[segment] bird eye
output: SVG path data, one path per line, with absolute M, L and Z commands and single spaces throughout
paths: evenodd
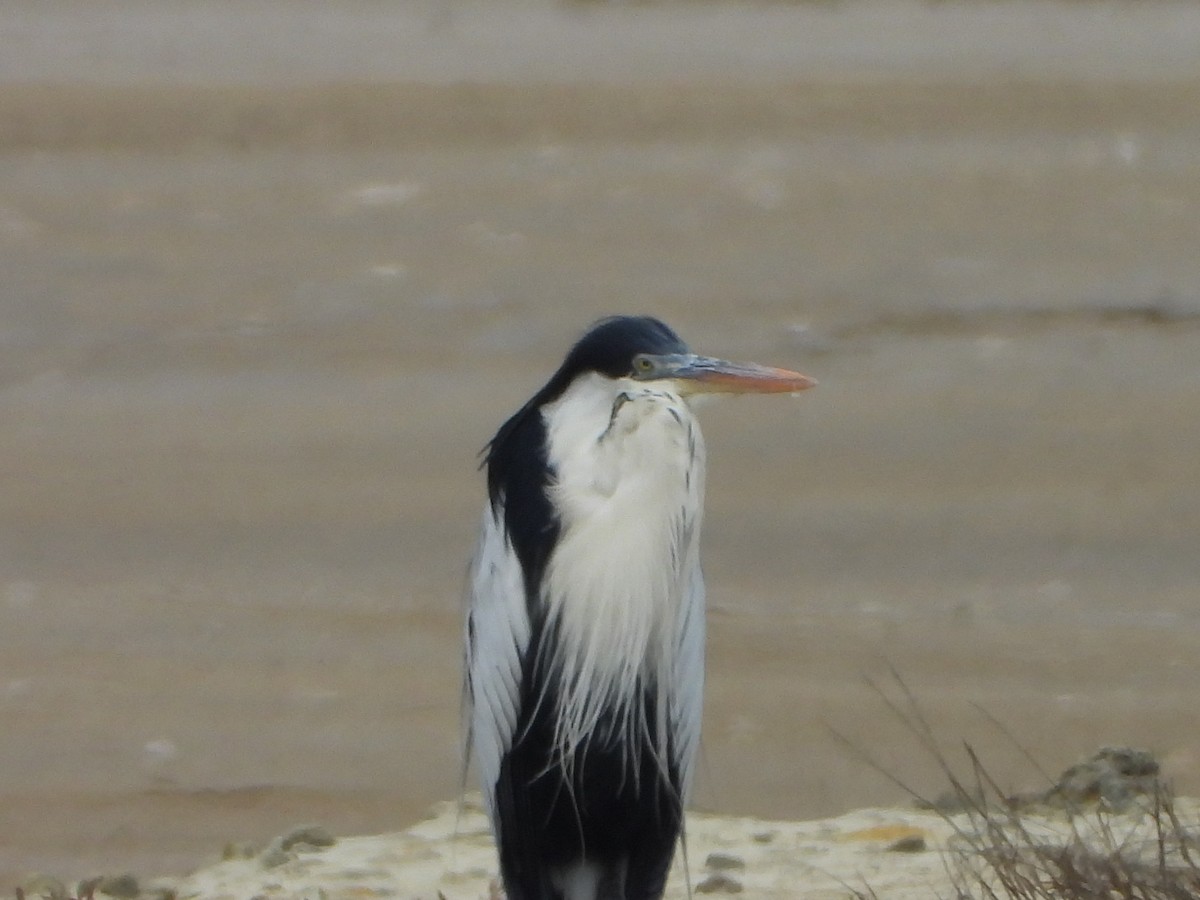
M 634 357 L 633 365 L 635 374 L 647 374 L 653 371 L 655 367 L 652 359 L 648 356 L 641 355 Z

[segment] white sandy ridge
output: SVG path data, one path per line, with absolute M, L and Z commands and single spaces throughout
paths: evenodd
M 672 900 L 692 895 L 744 893 L 754 898 L 803 898 L 809 900 L 873 896 L 885 900 L 956 896 L 955 873 L 961 879 L 972 863 L 971 839 L 986 823 L 964 812 L 953 816 L 915 809 L 865 809 L 822 821 L 791 822 L 692 814 L 687 818 L 688 844 L 687 861 L 678 854 L 666 896 Z M 183 900 L 273 900 L 278 897 L 311 900 L 367 900 L 373 898 L 480 900 L 502 896 L 496 885 L 496 857 L 487 823 L 476 799 L 463 804 L 445 803 L 434 808 L 430 818 L 400 833 L 334 839 L 318 829 L 299 829 L 276 840 L 267 850 L 252 857 L 227 859 L 182 878 L 159 880 L 152 887 Z M 1095 812 L 1074 817 L 1050 810 L 1020 816 L 1023 838 L 1062 845 L 1081 840 L 1108 852 L 1150 852 L 1158 845 L 1154 815 L 1146 811 L 1107 816 Z M 1200 823 L 1200 803 L 1180 800 L 1175 805 L 1182 822 Z

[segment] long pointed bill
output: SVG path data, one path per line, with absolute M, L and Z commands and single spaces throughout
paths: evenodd
M 751 363 L 734 362 L 689 354 L 656 358 L 660 368 L 657 377 L 677 379 L 680 388 L 692 393 L 794 393 L 816 386 L 815 380 L 798 372 Z

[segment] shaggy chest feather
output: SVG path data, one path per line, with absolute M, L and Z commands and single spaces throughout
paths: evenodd
M 560 537 L 546 568 L 541 597 L 556 638 L 552 659 L 563 686 L 559 699 L 560 749 L 568 753 L 594 728 L 602 715 L 621 724 L 622 730 L 637 729 L 638 700 L 647 687 L 661 694 L 657 707 L 666 716 L 671 699 L 667 693 L 676 656 L 683 603 L 688 591 L 686 574 L 696 558 L 703 499 L 705 452 L 699 428 L 690 410 L 678 396 L 631 383 L 614 390 L 611 380 L 596 384 L 585 379 L 544 411 L 554 479 L 549 490 L 560 519 Z

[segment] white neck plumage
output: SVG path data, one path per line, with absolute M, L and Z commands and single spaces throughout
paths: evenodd
M 630 738 L 653 733 L 664 760 L 668 726 L 686 601 L 700 587 L 687 582 L 699 578 L 698 553 L 705 473 L 705 450 L 698 423 L 685 402 L 667 382 L 647 383 L 592 374 L 579 376 L 558 399 L 542 408 L 548 434 L 548 460 L 554 472 L 549 495 L 560 520 L 560 536 L 546 569 L 541 591 L 553 644 L 546 648 L 559 682 L 556 744 L 562 761 L 569 762 L 585 738 L 603 725 L 611 730 L 605 735 L 636 749 L 644 743 Z M 656 722 L 645 722 L 645 691 L 657 691 Z

